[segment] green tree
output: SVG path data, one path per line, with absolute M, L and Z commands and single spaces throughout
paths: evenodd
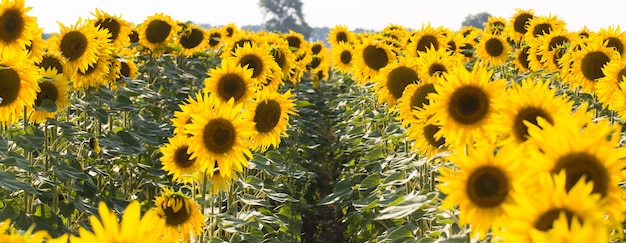
M 462 26 L 473 26 L 481 29 L 484 28 L 484 23 L 486 23 L 491 15 L 486 12 L 482 12 L 477 14 L 471 15 L 467 15 L 462 23 Z
M 271 31 L 278 31 L 283 33 L 287 33 L 291 30 L 302 34 L 305 39 L 308 40 L 313 29 L 306 23 L 302 9 L 303 3 L 299 0 L 260 0 L 259 5 L 266 21 L 264 25 L 266 30 Z

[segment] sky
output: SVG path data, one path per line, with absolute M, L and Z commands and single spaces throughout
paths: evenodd
M 626 15 L 619 0 L 600 0 L 590 1 L 568 0 L 527 0 L 523 1 L 495 0 L 432 0 L 428 1 L 416 0 L 301 0 L 303 4 L 303 11 L 306 22 L 313 27 L 332 27 L 338 25 L 345 25 L 352 30 L 359 28 L 371 30 L 380 30 L 391 24 L 401 25 L 408 28 L 418 29 L 424 25 L 441 26 L 456 30 L 461 29 L 461 24 L 467 16 L 485 12 L 495 17 L 503 17 L 508 20 L 516 13 L 516 9 L 534 10 L 535 15 L 556 16 L 566 22 L 566 28 L 571 31 L 577 31 L 585 26 L 594 32 L 601 28 L 616 27 L 623 23 L 626 30 Z M 45 33 L 59 32 L 59 23 L 68 26 L 76 24 L 79 17 L 83 19 L 92 18 L 96 8 L 136 24 L 143 22 L 148 17 L 160 12 L 177 20 L 219 26 L 234 22 L 237 26 L 250 25 L 258 25 L 264 23 L 264 17 L 258 5 L 259 0 L 53 0 L 25 0 L 25 5 L 33 8 L 26 14 L 37 17 L 38 23 Z

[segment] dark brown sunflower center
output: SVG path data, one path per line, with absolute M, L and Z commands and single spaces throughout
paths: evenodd
M 555 51 L 554 50 L 552 61 L 555 66 L 560 66 L 559 60 L 561 59 L 566 52 L 566 49 L 564 48 L 560 48 Z
M 284 53 L 283 53 L 278 49 L 272 49 L 271 52 L 272 56 L 274 60 L 278 65 L 281 69 L 286 65 L 287 61 L 287 60 Z
M 439 46 L 439 45 L 438 41 L 436 37 L 431 35 L 425 35 L 421 37 L 417 44 L 417 49 L 416 51 L 426 52 L 429 49 L 437 50 Z
M 593 51 L 595 52 L 590 52 L 585 55 L 582 59 L 581 64 L 581 69 L 583 74 L 587 79 L 595 81 L 596 79 L 604 77 L 604 74 L 602 70 L 603 66 L 611 60 L 604 52 L 600 51 Z
M 556 36 L 552 38 L 549 43 L 549 47 L 548 50 L 551 51 L 559 47 L 561 47 L 565 45 L 567 43 L 569 43 L 569 39 L 567 37 L 563 36 Z
M 164 42 L 170 34 L 171 30 L 172 30 L 172 26 L 165 21 L 161 20 L 153 20 L 148 23 L 148 25 L 145 30 L 145 36 L 147 41 L 152 44 L 158 44 Z
M 456 53 L 457 43 L 456 45 L 455 41 L 452 40 L 447 43 L 447 51 L 450 51 L 452 55 Z
M 79 74 L 84 75 L 89 75 L 95 72 L 97 68 L 98 62 L 91 64 L 88 65 L 87 69 L 83 71 L 79 69 L 78 72 Z
M 21 86 L 21 81 L 19 75 L 13 69 L 6 67 L 2 67 L 0 70 L 0 96 L 1 100 L 0 103 L 0 107 L 7 106 L 16 101 L 19 95 Z
M 531 14 L 526 13 L 522 13 L 516 17 L 513 24 L 515 32 L 522 33 L 520 34 L 524 34 L 528 31 L 527 30 L 526 26 L 529 20 L 533 19 L 534 16 Z
M 161 206 L 165 215 L 162 215 L 165 217 L 167 225 L 176 226 L 184 223 L 191 217 L 191 212 L 188 210 L 189 206 L 189 202 L 186 201 L 186 199 L 178 196 L 174 196 L 166 199 Z M 174 205 L 178 205 L 183 204 L 176 212 L 173 207 Z M 173 200 L 176 202 L 170 203 L 169 201 Z
M 364 63 L 370 68 L 374 70 L 378 70 L 386 66 L 389 62 L 389 58 L 387 55 L 386 51 L 384 49 L 374 46 L 369 46 L 365 47 L 362 53 Z
M 439 63 L 434 63 L 429 66 L 429 74 L 431 77 L 440 76 L 444 73 L 447 72 L 447 69 L 443 64 Z
M 538 126 L 537 118 L 540 117 L 546 120 L 551 124 L 553 124 L 553 120 L 551 116 L 544 110 L 540 108 L 534 107 L 525 107 L 520 110 L 514 119 L 514 133 L 516 137 L 519 141 L 525 141 L 529 138 L 528 127 L 524 122 L 525 121 L 529 122 L 534 125 Z
M 479 207 L 494 207 L 500 205 L 507 198 L 509 191 L 509 181 L 505 173 L 499 168 L 487 165 L 478 168 L 469 176 L 466 188 L 466 192 L 471 202 Z
M 340 60 L 342 64 L 350 64 L 350 63 L 352 59 L 352 54 L 349 50 L 345 50 L 341 52 L 340 56 Z
M 221 41 L 221 34 L 216 32 L 215 33 L 211 33 L 209 37 L 209 43 L 208 41 L 209 46 L 214 47 L 216 47 Z
M 231 27 L 228 27 L 224 30 L 226 30 L 226 36 L 228 37 L 232 37 L 235 31 L 235 29 Z
M 236 138 L 236 131 L 234 127 L 230 121 L 222 118 L 216 118 L 208 122 L 204 129 L 203 134 L 204 145 L 207 150 L 214 153 L 221 154 L 225 153 L 231 150 L 235 144 Z
M 84 54 L 86 50 L 88 45 L 88 41 L 85 35 L 78 31 L 71 31 L 62 36 L 60 44 L 60 48 L 62 55 L 66 58 L 71 61 L 78 59 Z
M 489 98 L 481 88 L 474 86 L 468 85 L 459 88 L 453 93 L 448 107 L 448 111 L 451 117 L 457 122 L 466 125 L 472 125 L 482 120 L 487 114 L 489 110 Z
M 286 37 L 289 46 L 294 52 L 300 49 L 301 43 L 301 39 L 295 36 L 289 36 L 287 37 Z
M 39 107 L 45 99 L 48 99 L 54 102 L 59 98 L 58 91 L 57 87 L 50 82 L 42 82 L 40 83 L 39 84 L 40 90 L 37 94 L 37 96 L 35 102 L 35 107 Z
M 52 69 L 50 68 L 55 68 L 58 74 L 64 73 L 63 72 L 63 66 L 59 60 L 57 58 L 49 56 L 43 56 L 42 60 L 37 66 L 42 68 L 45 70 Z
M 130 77 L 131 73 L 131 69 L 130 66 L 127 61 L 123 61 L 121 62 L 120 63 L 120 67 L 119 71 L 121 76 L 124 77 Z
M 614 37 L 610 37 L 605 40 L 606 43 L 607 41 L 607 47 L 609 47 L 613 48 L 617 51 L 618 51 L 621 56 L 624 52 L 624 48 L 623 44 L 620 40 L 620 39 Z
M 346 42 L 348 41 L 347 34 L 344 32 L 340 32 L 336 34 L 336 39 L 338 43 L 341 42 Z
M 260 57 L 258 55 L 250 54 L 249 55 L 245 55 L 240 58 L 239 60 L 239 64 L 244 68 L 247 64 L 247 68 L 252 70 L 253 71 L 252 76 L 252 78 L 257 78 L 262 72 L 264 68 L 264 64 Z
M 198 29 L 194 28 L 192 28 L 190 32 L 186 34 L 181 36 L 179 42 L 183 48 L 190 49 L 194 48 L 201 44 L 204 39 L 204 35 L 202 31 Z
M 485 49 L 488 55 L 492 57 L 496 57 L 500 56 L 503 52 L 504 50 L 504 46 L 502 42 L 496 38 L 491 38 L 485 42 Z
M 319 54 L 322 49 L 322 45 L 320 44 L 316 44 L 311 47 L 312 53 L 314 55 L 315 55 Z
M 106 19 L 101 19 L 97 21 L 96 20 L 95 27 L 97 27 L 101 30 L 104 29 L 108 30 L 108 31 L 111 35 L 108 39 L 112 42 L 116 40 L 119 35 L 121 28 L 121 27 L 120 23 L 116 20 L 112 18 L 104 18 Z
M 624 80 L 624 76 L 626 76 L 626 68 L 622 68 L 618 73 L 616 79 L 617 79 L 618 89 L 622 90 L 621 86 L 620 85 Z
M 469 58 L 473 57 L 473 51 L 474 47 L 473 45 L 469 43 L 464 43 L 460 48 L 462 52 L 462 53 L 465 57 Z
M 416 71 L 410 68 L 405 66 L 400 67 L 396 68 L 389 72 L 387 79 L 386 86 L 390 94 L 396 99 L 401 98 L 406 87 L 410 84 L 418 82 L 418 75 Z
M 135 43 L 139 42 L 140 38 L 139 39 L 139 34 L 136 30 L 132 30 L 129 34 L 130 43 Z
M 540 23 L 542 24 L 538 24 L 533 28 L 533 32 L 532 32 L 534 37 L 538 37 L 538 36 L 546 34 L 550 34 L 552 28 L 551 24 L 547 23 Z
M 538 217 L 537 221 L 535 221 L 534 226 L 535 229 L 545 232 L 553 228 L 554 221 L 555 221 L 560 217 L 561 213 L 565 214 L 568 224 L 570 227 L 573 219 L 574 219 L 575 213 L 567 209 L 558 208 L 554 208 L 547 211 Z
M 309 68 L 312 69 L 316 69 L 321 63 L 322 59 L 318 56 L 314 56 L 309 64 Z
M 0 25 L 2 29 L 0 31 L 0 40 L 5 43 L 11 43 L 20 38 L 21 37 L 25 27 L 25 23 L 20 10 L 18 9 L 6 9 L 2 15 L 0 15 Z
M 247 86 L 245 80 L 240 76 L 236 74 L 226 74 L 218 80 L 217 94 L 225 101 L 230 100 L 228 99 L 233 98 L 236 103 L 240 98 L 244 96 L 247 90 Z
M 186 168 L 190 167 L 194 164 L 196 160 L 194 159 L 190 159 L 191 154 L 188 153 L 188 146 L 182 146 L 178 148 L 177 148 L 174 155 L 175 162 L 177 166 L 178 167 L 182 168 Z
M 435 93 L 436 91 L 433 84 L 431 83 L 427 83 L 417 88 L 417 89 L 411 98 L 411 106 L 414 110 L 415 108 L 422 109 L 423 109 L 425 105 L 429 105 L 430 104 L 430 100 L 428 99 L 428 95 L 432 93 Z
M 281 106 L 277 101 L 273 100 L 267 100 L 266 102 L 262 102 L 258 104 L 255 114 L 254 119 L 256 130 L 261 133 L 266 133 L 272 131 L 276 126 L 279 122 L 281 117 Z
M 432 147 L 439 148 L 444 145 L 446 141 L 444 137 L 438 138 L 435 137 L 435 135 L 440 129 L 440 127 L 436 125 L 430 124 L 428 124 L 423 127 L 423 135 L 426 140 Z
M 529 62 L 528 58 L 529 56 L 529 52 L 530 48 L 529 47 L 525 47 L 519 52 L 517 60 L 518 60 L 522 67 L 526 68 L 524 69 L 529 69 Z
M 573 152 L 562 156 L 558 159 L 554 167 L 551 171 L 553 173 L 558 173 L 562 170 L 565 170 L 566 176 L 566 189 L 570 190 L 584 175 L 586 182 L 593 181 L 593 193 L 598 193 L 603 197 L 607 197 L 609 186 L 609 173 L 598 158 L 595 156 L 585 152 Z

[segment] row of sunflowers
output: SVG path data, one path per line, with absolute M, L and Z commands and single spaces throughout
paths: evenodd
M 397 117 L 416 157 L 425 158 L 437 169 L 437 188 L 441 193 L 440 209 L 455 220 L 451 223 L 469 229 L 469 238 L 496 241 L 523 242 L 580 242 L 620 240 L 623 230 L 623 155 L 620 118 L 624 116 L 625 35 L 618 27 L 572 31 L 556 16 L 539 16 L 531 10 L 520 10 L 508 20 L 501 17 L 490 18 L 484 29 L 466 27 L 458 31 L 426 25 L 414 30 L 394 24 L 376 33 L 354 33 L 342 24 L 330 29 L 327 48 L 323 42 L 307 42 L 299 33 L 249 32 L 232 25 L 207 29 L 158 13 L 135 25 L 100 10 L 93 12 L 93 19 L 79 20 L 72 26 L 60 25 L 60 32 L 44 40 L 35 18 L 28 15 L 29 8 L 20 1 L 2 1 L 0 17 L 12 24 L 1 37 L 2 71 L 0 114 L 6 147 L 3 157 L 17 158 L 34 171 L 52 171 L 59 183 L 48 184 L 38 177 L 20 181 L 9 173 L 2 174 L 5 194 L 19 198 L 18 203 L 26 215 L 45 215 L 37 206 L 45 204 L 41 192 L 51 190 L 51 214 L 64 215 L 60 222 L 70 232 L 24 231 L 7 233 L 1 237 L 16 241 L 89 242 L 146 241 L 150 242 L 207 241 L 215 236 L 211 228 L 220 223 L 210 216 L 217 207 L 208 200 L 236 194 L 233 185 L 244 181 L 250 191 L 251 159 L 280 147 L 292 119 L 297 117 L 295 90 L 302 81 L 311 81 L 314 87 L 345 77 L 374 96 L 389 116 Z M 95 162 L 132 158 L 152 148 L 149 158 L 156 158 L 163 173 L 156 178 L 150 190 L 122 194 L 125 204 L 113 204 L 91 199 L 89 203 L 99 205 L 93 214 L 63 214 L 63 204 L 75 195 L 73 183 L 83 176 L 101 178 L 98 169 L 84 175 L 73 170 L 59 171 L 67 162 L 53 157 L 75 154 L 73 168 L 87 170 Z M 177 69 L 165 70 L 154 60 L 166 57 L 181 67 L 184 60 L 197 59 L 196 75 L 180 75 L 194 81 L 191 86 L 172 83 L 156 87 L 157 93 L 172 91 L 175 97 L 139 117 L 132 114 L 145 112 L 125 105 L 152 97 L 132 89 L 139 83 L 151 85 Z M 164 140 L 138 145 L 141 135 L 133 124 L 138 118 L 172 124 Z M 61 147 L 56 130 L 69 126 L 94 133 L 85 146 L 78 141 Z M 119 187 L 131 191 L 144 184 L 109 184 L 96 179 L 99 193 Z M 110 106 L 111 110 L 87 112 L 76 108 L 95 104 Z M 20 161 L 3 161 L 6 171 L 19 174 Z M 128 171 L 129 166 L 112 165 L 114 173 Z M 10 224 L 10 219 L 1 226 L 4 233 Z M 107 103 L 107 94 L 118 103 Z M 133 149 L 115 149 L 121 144 Z M 88 218 L 88 224 L 73 223 Z M 112 132 L 117 140 L 107 137 Z M 43 139 L 35 139 L 41 132 Z M 68 147 L 80 144 L 78 149 Z

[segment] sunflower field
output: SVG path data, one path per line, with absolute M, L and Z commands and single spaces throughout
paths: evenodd
M 300 34 L 244 30 L 233 24 L 207 28 L 157 12 L 137 25 L 99 9 L 70 25 L 59 23 L 60 31 L 46 38 L 23 0 L 3 0 L 0 6 L 0 214 L 0 242 L 486 242 L 622 242 L 624 238 L 626 154 L 622 119 L 626 118 L 626 34 L 617 25 L 598 29 L 567 30 L 565 22 L 555 15 L 538 15 L 531 9 L 516 9 L 514 16 L 490 17 L 483 28 L 465 26 L 459 31 L 427 24 L 415 29 L 392 24 L 377 32 L 354 32 L 339 23 L 330 30 L 326 41 L 308 41 Z

